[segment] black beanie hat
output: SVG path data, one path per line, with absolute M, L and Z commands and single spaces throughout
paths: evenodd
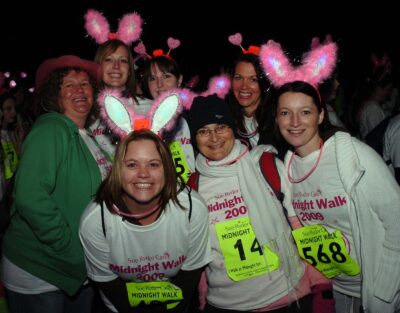
M 196 145 L 196 135 L 198 130 L 208 124 L 225 124 L 230 126 L 236 137 L 236 124 L 228 105 L 224 100 L 220 98 L 215 94 L 206 97 L 200 96 L 196 97 L 193 102 L 190 110 L 188 113 L 188 122 L 190 130 L 192 144 Z

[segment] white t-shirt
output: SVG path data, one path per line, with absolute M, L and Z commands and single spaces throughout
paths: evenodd
M 342 232 L 346 246 L 350 256 L 360 264 L 357 258 L 355 251 L 353 235 L 349 221 L 349 198 L 344 189 L 342 183 L 339 178 L 339 174 L 336 162 L 335 153 L 334 137 L 330 137 L 324 144 L 321 159 L 316 168 L 308 178 L 301 182 L 297 183 L 293 183 L 293 195 L 292 199 L 294 208 L 298 217 L 303 225 L 314 225 L 319 224 L 324 226 L 329 233 L 333 233 L 336 229 Z M 303 158 L 295 155 L 290 167 L 290 174 L 294 179 L 298 179 L 307 175 L 316 163 L 321 150 L 317 150 Z M 341 274 L 333 279 L 334 289 L 343 293 L 360 298 L 361 282 L 360 276 L 349 276 Z M 289 158 L 285 158 L 287 164 Z
M 101 174 L 103 181 L 111 170 L 112 166 L 112 161 L 109 156 L 105 151 L 100 148 L 99 143 L 97 143 L 95 138 L 85 130 L 80 129 L 79 132 L 82 138 L 88 147 L 93 156 L 97 163 L 101 173 Z
M 373 101 L 367 101 L 363 106 L 360 115 L 360 122 L 359 128 L 360 126 L 360 132 L 362 140 L 365 140 L 366 135 L 374 128 L 385 118 L 385 114 L 381 106 L 377 102 Z
M 80 226 L 80 236 L 85 254 L 85 259 L 88 272 L 88 277 L 97 282 L 106 282 L 111 281 L 119 277 L 126 281 L 163 281 L 175 276 L 179 270 L 191 271 L 202 267 L 211 261 L 211 252 L 208 227 L 208 213 L 204 202 L 195 191 L 191 191 L 192 203 L 191 217 L 189 222 L 189 201 L 187 192 L 183 191 L 178 196 L 179 202 L 188 209 L 184 210 L 170 202 L 165 210 L 155 222 L 149 225 L 135 225 L 125 220 L 119 215 L 110 213 L 108 209 L 104 206 L 104 218 L 106 237 L 103 233 L 101 211 L 100 205 L 96 203 L 90 203 L 82 215 Z M 114 306 L 103 297 L 106 304 L 111 310 L 115 311 Z
M 254 117 L 250 117 L 244 116 L 244 124 L 246 131 L 248 135 L 251 135 L 251 137 L 249 137 L 249 141 L 251 145 L 251 147 L 253 147 L 257 146 L 259 139 L 259 134 L 257 131 L 257 129 L 258 125 L 256 120 Z
M 333 108 L 330 104 L 326 103 L 327 111 L 329 120 L 332 125 L 339 127 L 344 127 L 344 125 L 338 116 Z
M 247 311 L 265 307 L 270 304 L 285 296 L 289 293 L 287 280 L 283 271 L 279 268 L 275 271 L 269 273 L 239 281 L 234 281 L 227 276 L 226 266 L 216 231 L 216 225 L 222 223 L 235 220 L 241 218 L 248 217 L 248 210 L 252 210 L 244 202 L 240 189 L 238 188 L 239 184 L 237 177 L 208 178 L 204 176 L 200 176 L 199 183 L 199 192 L 203 197 L 207 204 L 209 213 L 210 233 L 213 259 L 206 269 L 208 285 L 207 301 L 212 305 L 218 307 L 231 310 Z M 243 251 L 247 254 L 256 253 L 258 252 L 251 247 L 245 247 Z
M 114 156 L 116 147 L 115 143 L 113 141 L 112 134 L 110 128 L 108 128 L 105 122 L 100 119 L 97 119 L 89 128 L 95 141 L 96 141 L 101 149 L 101 150 L 105 152 L 102 154 L 107 154 L 110 159 Z
M 187 122 L 186 119 L 181 117 L 178 121 L 177 125 L 173 131 L 173 137 L 169 140 L 173 141 L 177 141 L 180 145 L 183 151 L 185 159 L 189 168 L 189 169 L 192 174 L 195 170 L 195 161 L 194 150 L 191 141 L 190 130 Z
M 392 118 L 388 126 L 384 135 L 383 153 L 383 157 L 385 161 L 390 160 L 393 167 L 400 168 L 400 113 L 398 115 Z

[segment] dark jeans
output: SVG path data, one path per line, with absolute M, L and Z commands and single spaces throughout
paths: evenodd
M 265 313 L 312 313 L 312 295 L 308 295 L 298 300 L 300 301 L 296 302 L 292 302 L 289 306 L 278 309 L 272 311 L 268 311 Z M 208 304 L 207 304 L 203 312 L 206 313 L 241 313 L 246 312 L 250 313 L 250 312 L 254 313 L 255 312 L 249 311 L 245 311 L 227 310 L 214 307 Z
M 38 294 L 23 294 L 11 291 L 6 289 L 7 300 L 9 307 L 9 313 L 89 313 L 91 312 L 94 293 L 92 286 L 86 286 L 81 288 L 77 294 L 72 297 L 70 297 L 61 291 L 60 290 Z

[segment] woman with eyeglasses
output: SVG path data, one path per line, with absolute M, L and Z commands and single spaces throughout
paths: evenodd
M 271 146 L 258 146 L 249 151 L 249 147 L 236 138 L 236 130 L 235 121 L 226 103 L 215 95 L 205 97 L 198 97 L 194 99 L 188 118 L 192 138 L 199 151 L 196 161 L 197 172 L 190 177 L 189 183 L 205 199 L 209 212 L 210 234 L 213 256 L 213 260 L 207 267 L 200 286 L 200 303 L 205 312 L 265 312 L 331 312 L 332 299 L 323 299 L 322 291 L 330 290 L 330 284 L 323 276 L 301 261 L 292 239 L 288 219 L 296 219 L 291 203 L 291 191 L 282 161 L 276 160 L 277 168 L 281 178 L 281 189 L 285 196 L 283 203 L 288 210 L 288 214 L 284 214 L 284 208 L 260 171 L 259 160 L 264 152 L 271 150 Z M 315 296 L 311 295 L 312 290 Z

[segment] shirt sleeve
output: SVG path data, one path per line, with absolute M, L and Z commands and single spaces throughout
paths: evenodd
M 89 278 L 97 282 L 107 282 L 116 279 L 118 276 L 113 273 L 109 268 L 110 252 L 110 248 L 105 235 L 103 232 L 101 218 L 101 209 L 99 204 L 95 203 L 91 203 L 86 209 L 81 219 L 79 233 L 80 239 L 84 250 L 86 266 Z M 106 220 L 107 214 L 107 208 L 104 206 L 104 217 Z M 105 221 L 106 225 L 107 221 Z
M 384 234 L 382 241 L 376 248 L 380 258 L 375 281 L 374 288 L 375 296 L 387 302 L 391 302 L 396 293 L 400 290 L 400 268 L 397 263 L 400 258 L 400 188 L 389 169 L 380 157 L 376 152 L 364 145 L 359 147 L 358 156 L 362 165 L 366 170 L 358 185 L 358 189 L 365 202 L 372 211 L 376 214 L 377 218 L 373 220 L 376 225 L 371 225 L 372 228 L 381 229 Z M 360 210 L 365 210 L 368 208 L 360 208 Z
M 190 194 L 192 198 L 192 215 L 189 222 L 190 231 L 189 232 L 189 249 L 187 254 L 187 258 L 182 266 L 182 270 L 189 271 L 197 269 L 204 266 L 209 263 L 212 259 L 210 240 L 208 210 L 204 201 L 196 191 L 192 190 Z

